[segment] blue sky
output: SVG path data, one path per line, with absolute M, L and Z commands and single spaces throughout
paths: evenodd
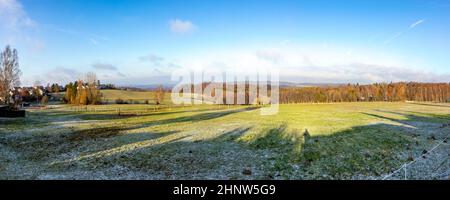
M 38 80 L 43 83 L 50 82 L 65 82 L 79 78 L 88 71 L 95 71 L 101 80 L 117 84 L 148 84 L 160 82 L 174 69 L 186 67 L 219 68 L 237 67 L 256 68 L 261 65 L 281 69 L 281 80 L 300 82 L 357 82 L 366 83 L 384 81 L 449 81 L 450 67 L 449 57 L 450 47 L 450 1 L 400 0 L 378 1 L 342 0 L 297 1 L 247 0 L 234 1 L 180 0 L 165 1 L 141 0 L 0 0 L 0 46 L 11 45 L 19 50 L 23 84 L 29 85 Z

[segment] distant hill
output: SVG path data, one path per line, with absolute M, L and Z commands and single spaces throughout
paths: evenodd
M 331 83 L 303 83 L 285 82 L 280 82 L 279 84 L 281 88 L 292 87 L 321 87 L 338 86 L 343 85 L 345 84 Z M 165 90 L 170 90 L 178 83 L 176 83 L 172 82 L 174 83 L 158 84 L 152 84 L 134 85 L 130 85 L 119 87 L 121 88 L 125 88 L 147 90 L 152 90 L 157 88 L 162 85 Z
M 152 84 L 134 85 L 126 85 L 119 87 L 122 88 L 132 88 L 144 90 L 153 90 L 161 86 L 166 90 L 169 90 L 173 88 L 176 84 L 177 83 L 169 83 L 167 84 Z
M 280 82 L 280 87 L 284 88 L 289 87 L 322 87 L 337 86 L 342 85 L 344 84 L 330 83 L 303 83 L 285 82 Z

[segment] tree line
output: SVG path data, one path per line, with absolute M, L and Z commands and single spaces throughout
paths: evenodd
M 430 83 L 408 82 L 399 82 L 395 83 L 377 83 L 365 85 L 355 84 L 347 84 L 331 86 L 296 87 L 287 87 L 283 86 L 279 88 L 279 103 L 285 104 L 294 103 L 322 103 L 345 102 L 366 102 L 385 101 L 389 102 L 404 101 L 440 102 L 450 102 L 450 83 Z M 234 93 L 234 98 L 229 103 L 223 96 L 223 103 L 230 104 L 237 104 L 237 95 L 245 95 L 245 104 L 258 104 L 259 100 L 270 97 L 271 93 L 271 85 L 267 84 L 267 97 L 261 96 L 258 91 L 257 98 L 252 101 L 249 97 L 250 86 L 259 91 L 259 87 L 248 83 L 233 84 L 228 88 L 226 84 L 212 83 L 209 82 L 195 85 L 191 83 L 191 92 L 196 87 L 201 88 L 196 92 L 203 92 L 207 86 L 215 85 L 223 90 L 223 95 L 229 92 Z M 238 85 L 246 90 L 238 92 Z M 215 96 L 214 89 L 211 96 Z
M 280 88 L 280 103 L 320 103 L 343 102 L 360 102 L 383 101 L 388 101 L 392 102 L 397 101 L 417 101 L 440 102 L 446 102 L 450 101 L 450 83 L 429 83 L 407 82 L 400 82 L 398 83 L 376 83 L 368 85 L 350 84 L 338 86 L 318 87 L 284 88 Z

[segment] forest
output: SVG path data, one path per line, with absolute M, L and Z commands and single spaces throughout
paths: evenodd
M 438 102 L 446 102 L 450 101 L 450 83 L 436 83 L 401 82 L 397 83 L 376 83 L 368 85 L 350 84 L 337 86 L 319 87 L 300 87 L 280 88 L 280 103 L 320 103 L 343 102 L 359 102 L 382 101 L 387 101 L 391 102 L 400 101 L 415 101 Z

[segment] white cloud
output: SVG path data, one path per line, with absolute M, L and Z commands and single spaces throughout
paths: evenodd
M 307 68 L 302 67 L 298 68 L 288 68 L 282 75 L 287 81 L 308 82 L 321 83 L 363 83 L 386 82 L 415 81 L 424 82 L 444 82 L 450 78 L 450 75 L 441 74 L 437 74 L 423 70 L 421 70 L 405 67 L 372 64 L 360 63 L 350 63 L 345 65 L 321 66 L 314 66 Z
M 21 3 L 17 0 L 0 0 L 0 43 L 4 43 L 9 44 L 13 46 L 21 46 L 25 48 L 33 53 L 38 53 L 45 49 L 45 45 L 44 41 L 38 38 L 37 35 L 38 28 L 40 27 L 37 22 L 32 19 L 28 15 Z
M 63 85 L 73 82 L 80 79 L 84 79 L 86 70 L 82 70 L 74 67 L 64 67 L 60 66 L 55 68 L 43 71 L 43 73 L 38 75 L 33 75 L 29 74 L 22 76 L 22 86 L 31 86 L 37 81 L 41 82 L 42 85 L 56 83 Z M 129 75 L 120 72 L 118 68 L 110 64 L 106 64 L 98 63 L 91 66 L 94 70 L 94 71 L 103 83 L 110 83 L 114 82 L 118 80 L 125 80 Z M 133 76 L 129 80 L 134 81 Z
M 277 49 L 272 48 L 251 50 L 235 50 L 226 52 L 214 51 L 214 53 L 204 53 L 185 58 L 181 64 L 182 68 L 186 68 L 192 70 L 206 69 L 217 70 L 230 70 L 245 74 L 246 72 L 255 73 L 259 70 L 268 69 L 280 69 L 280 81 L 301 82 L 326 83 L 361 83 L 411 81 L 434 82 L 448 82 L 450 74 L 440 74 L 429 71 L 425 68 L 420 68 L 416 66 L 409 64 L 410 61 L 399 60 L 389 55 L 368 51 L 363 51 L 359 49 L 352 49 L 350 54 L 347 47 L 340 48 L 330 45 L 325 49 L 322 47 L 315 47 L 311 46 Z
M 171 71 L 181 68 L 190 69 L 231 70 L 243 74 L 255 72 L 265 69 L 279 69 L 281 81 L 304 83 L 358 83 L 363 84 L 377 82 L 419 81 L 424 82 L 448 82 L 450 74 L 443 74 L 435 73 L 424 68 L 418 68 L 407 63 L 415 61 L 404 61 L 374 52 L 353 48 L 350 55 L 348 51 L 349 47 L 337 47 L 330 44 L 326 50 L 322 47 L 306 46 L 279 49 L 275 48 L 255 49 L 233 49 L 226 51 L 215 50 L 208 53 L 201 53 L 179 59 L 176 64 L 172 63 L 170 58 L 165 58 L 159 67 L 147 66 L 147 62 L 154 60 L 161 60 L 159 56 L 146 56 L 148 60 L 144 62 L 135 61 L 128 63 L 122 64 L 123 67 L 132 66 L 139 70 L 128 72 L 124 74 L 117 70 L 115 66 L 103 63 L 91 65 L 104 83 L 128 84 L 133 85 L 146 83 L 151 80 L 157 83 L 169 83 Z M 33 79 L 66 84 L 83 76 L 76 68 L 58 68 L 45 73 L 47 75 Z M 162 77 L 157 80 L 153 77 Z M 33 83 L 33 80 L 26 83 Z
M 39 81 L 42 85 L 46 85 L 48 83 L 52 84 L 53 83 L 57 83 L 63 85 L 67 84 L 67 83 L 75 81 L 83 77 L 82 73 L 76 70 L 70 68 L 62 67 L 57 67 L 42 73 L 46 75 L 37 75 L 25 76 L 23 77 L 22 86 L 31 86 L 37 81 Z
M 190 33 L 194 32 L 197 28 L 196 27 L 191 21 L 187 20 L 173 19 L 175 20 L 170 20 L 169 23 L 170 30 L 175 33 L 181 34 L 186 33 Z
M 411 29 L 419 25 L 420 24 L 424 23 L 426 20 L 424 19 L 420 19 L 422 20 L 419 20 L 411 24 L 410 27 Z
M 275 63 L 282 61 L 283 57 L 277 50 L 264 49 L 266 50 L 259 50 L 256 52 L 256 56 L 260 59 Z
M 38 24 L 30 18 L 23 8 L 22 4 L 16 0 L 0 0 L 0 26 L 11 29 L 16 29 L 24 27 L 34 27 Z

